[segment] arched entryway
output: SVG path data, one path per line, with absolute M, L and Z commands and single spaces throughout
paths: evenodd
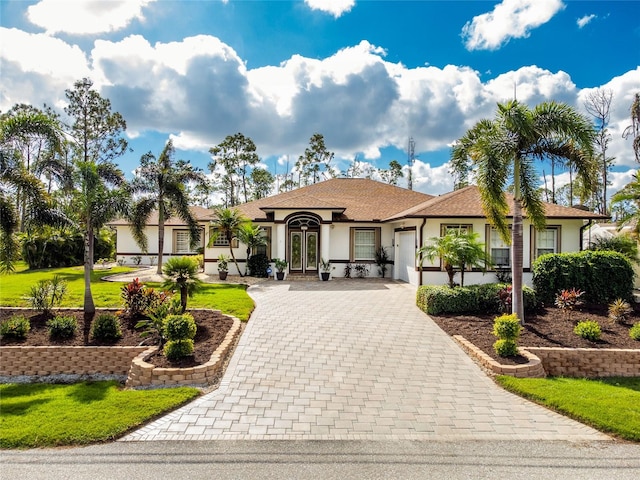
M 288 244 L 287 248 L 290 273 L 317 273 L 318 269 L 320 245 L 320 221 L 315 215 L 309 214 L 298 214 L 288 219 L 287 224 L 287 232 Z

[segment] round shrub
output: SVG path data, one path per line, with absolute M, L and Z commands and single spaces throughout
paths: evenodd
M 9 338 L 17 340 L 24 340 L 30 330 L 30 321 L 22 315 L 14 315 L 0 324 L 0 338 Z
M 269 260 L 266 254 L 254 254 L 249 257 L 248 264 L 249 271 L 251 276 L 262 278 L 266 278 L 268 276 L 267 271 L 269 267 Z
M 638 322 L 631 327 L 629 334 L 632 339 L 640 341 L 640 322 Z
M 493 346 L 496 353 L 500 356 L 505 357 L 514 356 L 518 355 L 518 347 L 516 342 L 512 340 L 504 339 L 500 339 L 495 342 Z
M 178 360 L 184 357 L 192 355 L 194 350 L 194 344 L 193 340 L 189 339 L 183 340 L 171 340 L 166 343 L 163 349 L 163 353 L 168 360 L 173 361 Z
M 574 329 L 574 333 L 581 337 L 590 341 L 596 341 L 600 339 L 601 335 L 601 329 L 599 324 L 596 321 L 587 320 L 579 322 Z
M 62 339 L 66 338 L 70 338 L 74 336 L 78 326 L 76 318 L 71 316 L 62 316 L 58 315 L 48 321 L 47 325 L 50 337 L 58 338 Z
M 91 333 L 93 339 L 96 340 L 110 342 L 114 342 L 122 337 L 122 333 L 118 318 L 114 314 L 102 313 L 93 322 Z
M 197 327 L 193 316 L 189 314 L 183 314 L 181 315 L 169 315 L 166 319 L 164 325 L 164 337 L 170 341 L 177 341 L 191 339 L 191 340 L 196 336 Z
M 494 319 L 493 334 L 500 339 L 516 341 L 518 338 L 522 329 L 516 314 L 511 314 L 509 315 L 503 315 Z

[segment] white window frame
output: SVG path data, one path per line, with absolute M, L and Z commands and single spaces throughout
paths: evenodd
M 487 225 L 487 239 L 486 244 L 489 257 L 494 265 L 494 267 L 503 268 L 511 267 L 512 253 L 511 245 L 508 245 L 502 238 L 499 232 L 493 226 Z M 508 263 L 496 263 L 495 261 L 494 250 L 499 250 L 502 252 L 507 251 L 507 257 Z M 510 230 L 511 226 L 509 226 Z
M 204 247 L 204 232 L 205 231 L 201 230 L 200 235 L 200 245 L 192 249 L 190 243 L 189 230 L 183 229 L 173 229 L 173 254 L 194 254 L 198 253 L 198 249 Z M 184 245 L 186 241 L 186 249 Z
M 351 227 L 351 249 L 350 262 L 374 262 L 376 252 L 380 245 L 380 228 L 362 227 Z M 371 257 L 361 257 L 356 254 L 357 246 L 372 246 Z M 373 243 L 363 243 L 357 244 L 358 238 L 357 239 L 359 233 L 366 233 L 373 234 Z
M 560 242 L 561 226 L 548 226 L 543 230 L 535 230 L 532 226 L 532 254 L 533 260 L 537 259 L 540 256 L 547 253 L 560 253 Z M 540 238 L 540 234 L 547 234 L 551 232 L 555 233 L 554 234 L 554 238 L 552 240 L 553 244 L 553 248 L 546 248 L 543 250 L 551 250 L 540 253 L 541 248 L 540 245 L 542 242 Z M 548 239 L 545 240 L 546 245 L 544 246 L 548 247 Z

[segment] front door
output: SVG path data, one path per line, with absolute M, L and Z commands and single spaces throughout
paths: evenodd
M 294 273 L 318 272 L 318 242 L 319 232 L 315 230 L 294 230 L 290 232 L 290 271 Z

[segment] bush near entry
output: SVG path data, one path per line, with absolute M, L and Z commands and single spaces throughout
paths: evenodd
M 607 304 L 616 299 L 631 300 L 634 272 L 630 261 L 622 254 L 610 251 L 583 251 L 581 252 L 541 255 L 533 264 L 533 282 L 536 293 L 540 301 L 547 305 L 552 305 L 556 294 L 560 291 L 574 288 L 585 292 L 584 299 L 587 303 L 602 304 Z

